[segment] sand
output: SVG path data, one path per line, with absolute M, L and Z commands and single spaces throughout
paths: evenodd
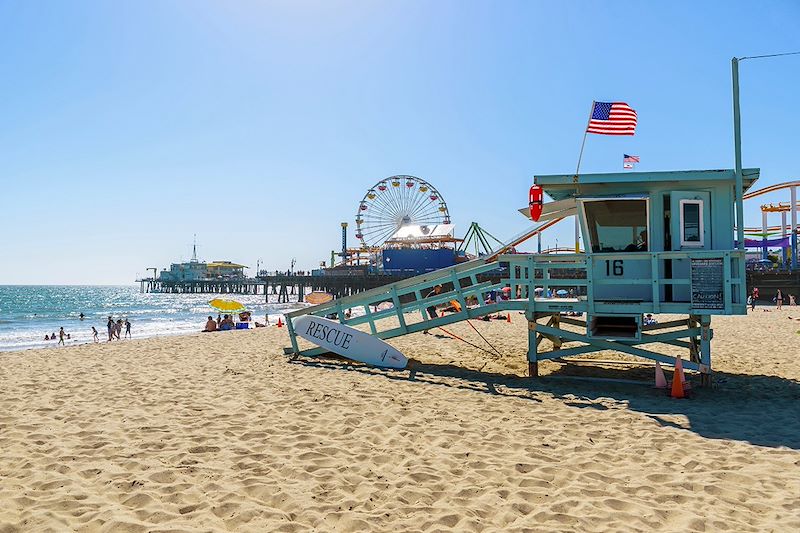
M 695 390 L 691 400 L 672 400 L 648 386 L 590 382 L 560 377 L 568 373 L 650 379 L 653 368 L 625 369 L 542 364 L 543 379 L 525 379 L 526 322 L 515 312 L 511 322 L 474 324 L 503 355 L 492 355 L 443 335 L 412 335 L 391 342 L 417 361 L 413 370 L 385 371 L 334 360 L 302 359 L 290 363 L 281 351 L 289 343 L 284 327 L 0 354 L 0 532 L 33 531 L 709 531 L 800 531 L 800 322 L 788 320 L 794 310 L 786 307 L 781 313 L 757 311 L 750 316 L 715 318 L 714 363 L 717 381 L 713 389 Z M 466 323 L 446 329 L 478 345 L 487 346 Z

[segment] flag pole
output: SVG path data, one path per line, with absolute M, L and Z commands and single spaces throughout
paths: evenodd
M 588 129 L 594 109 L 595 103 L 597 103 L 593 100 L 588 120 L 587 121 L 587 125 L 585 129 L 578 160 L 576 170 L 575 177 L 577 182 L 577 176 L 578 176 L 583 153 L 586 139 L 588 133 Z
M 578 177 L 584 149 L 589 127 L 594 110 L 595 105 L 595 101 L 593 100 L 590 110 L 589 116 L 587 120 L 587 125 L 585 129 L 575 173 L 574 182 L 578 184 Z M 575 218 L 574 232 L 575 244 L 575 251 L 576 255 L 580 251 L 579 244 L 579 237 L 580 233 L 579 226 L 579 218 L 576 211 Z

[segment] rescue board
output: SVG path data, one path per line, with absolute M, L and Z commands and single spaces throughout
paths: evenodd
M 311 315 L 305 315 L 292 320 L 293 331 L 299 336 L 327 350 L 352 360 L 379 367 L 402 369 L 406 367 L 408 360 L 400 351 L 378 338 L 348 326 L 335 321 Z

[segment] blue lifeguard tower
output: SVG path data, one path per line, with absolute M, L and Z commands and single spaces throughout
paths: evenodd
M 672 365 L 677 358 L 655 351 L 646 345 L 660 343 L 684 348 L 689 352 L 683 368 L 700 372 L 702 384 L 711 384 L 711 316 L 746 314 L 745 250 L 734 246 L 734 219 L 743 220 L 735 170 L 686 171 L 535 176 L 534 181 L 555 201 L 545 204 L 541 220 L 545 227 L 560 219 L 577 215 L 585 246 L 585 254 L 507 254 L 484 257 L 286 315 L 292 347 L 286 349 L 287 354 L 317 355 L 322 349 L 299 350 L 291 320 L 302 315 L 332 316 L 348 325 L 368 324 L 372 334 L 386 339 L 496 312 L 522 310 L 528 321 L 528 363 L 530 376 L 537 376 L 539 360 L 567 358 L 607 349 Z M 425 308 L 454 301 L 461 310 L 431 319 Z M 747 190 L 759 177 L 759 169 L 744 169 L 741 174 L 741 190 Z M 669 314 L 685 316 L 656 324 L 645 320 L 646 314 Z M 346 309 L 363 308 L 363 315 L 346 318 Z M 435 285 L 442 285 L 441 293 L 428 296 Z M 545 351 L 542 339 L 550 340 L 553 349 Z

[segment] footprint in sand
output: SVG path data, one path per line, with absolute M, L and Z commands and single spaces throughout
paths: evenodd
M 197 446 L 189 449 L 189 453 L 212 453 L 219 452 L 221 448 L 216 446 Z

